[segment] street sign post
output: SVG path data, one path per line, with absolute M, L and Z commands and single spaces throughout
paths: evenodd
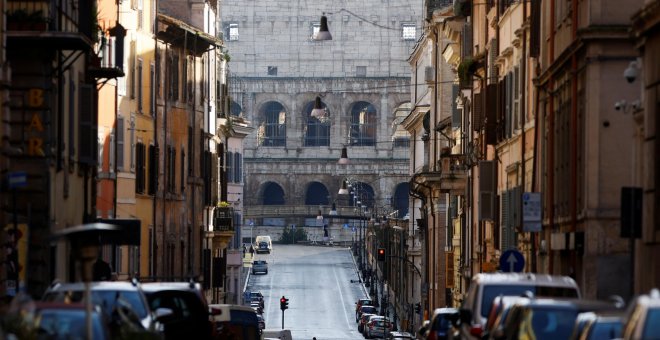
M 540 232 L 542 228 L 542 215 L 541 194 L 537 192 L 526 192 L 522 194 L 522 199 L 523 207 L 522 205 L 523 223 L 523 231 L 528 232 Z
M 508 250 L 502 253 L 500 257 L 500 270 L 504 272 L 522 272 L 523 268 L 524 268 L 525 262 L 523 255 L 519 251 L 512 249 L 513 250 Z

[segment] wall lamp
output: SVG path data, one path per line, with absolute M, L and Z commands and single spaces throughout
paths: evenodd
M 347 184 L 346 180 L 343 180 L 342 183 L 342 185 L 338 192 L 339 195 L 345 195 L 349 194 L 348 187 L 347 189 Z
M 314 106 L 310 114 L 310 116 L 315 118 L 322 122 L 324 122 L 328 120 L 326 107 L 325 109 L 322 104 L 321 99 L 318 95 L 315 99 Z
M 324 15 L 321 16 L 320 24 L 320 28 L 318 32 L 313 36 L 313 40 L 317 41 L 332 40 L 332 36 L 329 31 L 327 20 L 327 17 Z
M 347 148 L 348 147 L 344 146 L 341 151 L 341 156 L 339 160 L 338 159 L 338 164 L 343 165 L 349 164 L 349 160 L 347 154 Z

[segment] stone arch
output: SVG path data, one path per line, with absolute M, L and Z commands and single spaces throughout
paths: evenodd
M 313 116 L 312 113 L 315 105 L 315 101 L 308 102 L 305 106 L 303 112 L 303 117 L 305 117 L 304 138 L 303 145 L 307 147 L 320 146 L 330 146 L 330 121 L 329 117 L 330 113 L 326 104 L 320 99 L 320 106 L 324 112 L 324 116 Z
M 398 218 L 402 218 L 408 214 L 409 208 L 410 197 L 409 196 L 409 183 L 403 182 L 396 185 L 394 193 L 392 197 L 392 205 L 393 209 L 398 211 L 397 216 Z
M 243 109 L 240 104 L 232 100 L 230 104 L 230 115 L 236 117 L 242 117 L 244 116 Z
M 308 184 L 305 195 L 305 205 L 329 205 L 329 199 L 330 195 L 329 191 L 326 186 L 322 183 L 314 181 Z
M 262 193 L 261 197 L 262 205 L 285 205 L 285 196 L 283 188 L 277 183 L 273 182 L 268 182 L 263 184 L 262 189 Z
M 357 101 L 352 104 L 349 111 L 349 129 L 348 136 L 350 145 L 359 146 L 375 146 L 377 137 L 378 111 L 374 105 L 366 101 Z
M 277 101 L 267 101 L 260 106 L 259 111 L 259 126 L 257 130 L 257 141 L 260 146 L 271 146 L 275 147 L 286 146 L 286 133 L 287 111 L 283 104 Z

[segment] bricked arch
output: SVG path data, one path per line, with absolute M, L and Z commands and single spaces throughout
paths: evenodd
M 305 195 L 305 205 L 328 205 L 330 202 L 330 193 L 326 186 L 319 182 L 312 182 L 308 184 Z

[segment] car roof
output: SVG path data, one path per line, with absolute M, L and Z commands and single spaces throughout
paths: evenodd
M 201 284 L 194 282 L 147 282 L 141 284 L 141 288 L 145 291 L 149 292 L 163 290 L 180 290 L 184 291 L 191 290 L 196 290 L 201 289 Z
M 138 285 L 134 283 L 126 281 L 95 281 L 90 283 L 90 290 L 136 290 L 138 287 Z M 65 283 L 57 283 L 50 286 L 49 290 L 72 290 L 77 291 L 85 289 L 85 283 L 81 282 L 67 282 Z
M 442 314 L 452 314 L 460 312 L 457 310 L 459 309 L 449 307 L 446 307 L 442 308 L 437 308 L 433 311 L 433 315 Z
M 482 283 L 490 283 L 494 284 L 501 283 L 533 283 L 540 286 L 558 286 L 578 288 L 578 286 L 574 279 L 568 276 L 555 275 L 531 273 L 478 273 L 473 277 L 473 282 Z

